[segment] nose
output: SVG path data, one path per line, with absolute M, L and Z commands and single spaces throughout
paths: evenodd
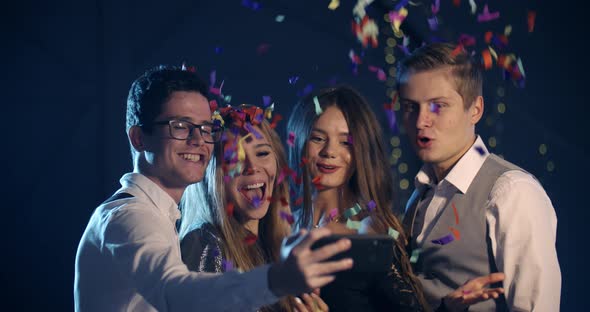
M 193 145 L 197 146 L 204 145 L 205 143 L 205 141 L 201 133 L 199 128 L 195 127 L 189 135 L 189 136 L 187 139 L 187 143 Z
M 245 158 L 243 162 L 242 173 L 240 174 L 245 175 L 251 175 L 258 171 L 258 167 L 256 163 L 254 162 L 252 157 L 246 153 Z
M 419 111 L 417 115 L 416 125 L 418 129 L 428 128 L 432 125 L 433 111 L 432 113 L 428 105 L 420 105 L 419 107 Z
M 335 156 L 335 151 L 334 140 L 329 140 L 323 147 L 320 151 L 319 156 L 325 158 L 334 158 Z

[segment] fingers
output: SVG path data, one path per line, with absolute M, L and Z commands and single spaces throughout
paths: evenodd
M 307 310 L 314 312 L 322 311 L 328 311 L 329 309 L 327 304 L 316 294 L 312 292 L 311 294 L 304 293 L 301 297 L 306 306 Z
M 299 297 L 295 297 L 294 300 L 293 304 L 296 312 L 313 312 L 309 310 L 306 307 L 303 302 Z
M 335 242 L 324 246 L 313 251 L 312 250 L 311 258 L 313 262 L 320 262 L 328 259 L 335 255 L 350 249 L 351 245 L 351 241 L 348 239 L 341 239 Z

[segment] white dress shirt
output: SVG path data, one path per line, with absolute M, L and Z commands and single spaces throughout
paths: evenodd
M 518 170 L 512 170 L 506 172 L 498 178 L 493 187 L 486 205 L 486 220 L 489 227 L 489 236 L 496 265 L 499 271 L 505 273 L 504 287 L 506 300 L 511 311 L 559 311 L 561 282 L 561 275 L 555 247 L 557 220 L 551 201 L 538 181 L 528 173 Z M 426 209 L 424 224 L 416 242 L 420 247 L 425 236 L 432 231 L 435 219 L 457 191 L 465 193 L 489 154 L 480 136 L 468 152 L 460 159 L 443 180 L 437 183 L 432 166 L 427 164 L 422 167 L 415 179 L 416 189 L 430 188 L 419 203 L 418 209 Z M 480 152 L 474 147 L 481 147 Z
M 223 274 L 190 272 L 181 260 L 179 240 L 174 223 L 180 216 L 176 202 L 167 193 L 146 177 L 138 173 L 127 173 L 120 180 L 122 187 L 117 193 L 130 193 L 133 197 L 113 201 L 100 206 L 95 210 L 81 239 L 77 252 L 74 289 L 75 311 L 253 311 L 262 306 L 276 302 L 278 298 L 268 289 L 268 264 L 245 273 L 229 272 Z

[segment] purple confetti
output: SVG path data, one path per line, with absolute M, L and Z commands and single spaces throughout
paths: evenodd
M 347 140 L 348 144 L 353 145 L 353 139 L 352 135 L 348 135 L 347 138 Z
M 282 211 L 280 211 L 280 218 L 286 221 L 290 224 L 294 223 L 294 217 L 290 214 L 286 212 Z
M 500 13 L 499 11 L 495 12 L 489 12 L 488 5 L 486 5 L 488 4 L 484 5 L 483 12 L 480 14 L 479 14 L 477 18 L 478 22 L 485 22 L 494 20 L 500 17 Z
M 385 110 L 389 128 L 395 133 L 397 133 L 397 123 L 395 113 L 391 110 Z
M 399 11 L 402 7 L 406 6 L 409 0 L 401 0 L 396 6 L 394 10 L 397 11 Z
M 436 103 L 432 102 L 430 102 L 430 111 L 436 114 L 439 114 L 440 112 L 440 105 Z
M 217 54 L 221 54 L 223 52 L 223 48 L 221 47 L 215 47 L 215 53 Z
M 454 236 L 451 234 L 449 234 L 445 236 L 438 239 L 432 240 L 431 242 L 435 244 L 444 245 L 445 245 L 453 241 L 454 241 Z
M 263 107 L 265 108 L 269 106 L 271 102 L 271 96 L 264 96 L 262 97 L 263 99 Z
M 229 184 L 231 181 L 231 177 L 227 175 L 226 174 L 223 178 L 225 184 Z
M 433 5 L 431 5 L 432 12 L 433 14 L 437 14 L 439 12 L 440 6 L 440 0 L 435 0 Z
M 252 205 L 253 203 L 254 207 L 258 207 L 257 208 L 259 207 L 261 203 L 261 199 L 257 196 L 254 196 L 252 199 Z
M 478 153 L 483 156 L 484 154 L 485 156 L 485 152 L 484 148 L 480 146 L 476 146 L 475 148 Z
M 438 29 L 438 20 L 436 16 L 432 17 L 427 20 L 429 25 L 430 30 L 435 31 Z
M 259 140 L 263 138 L 263 137 L 248 121 L 245 125 L 246 129 L 251 133 Z
M 369 212 L 373 212 L 375 210 L 376 206 L 376 204 L 374 200 L 372 200 L 368 202 L 367 207 L 367 208 Z
M 233 271 L 234 269 L 233 263 L 230 260 L 222 259 L 222 270 L 225 272 Z

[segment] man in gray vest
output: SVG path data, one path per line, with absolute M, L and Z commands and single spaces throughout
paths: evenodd
M 480 68 L 460 46 L 443 43 L 434 43 L 419 48 L 398 65 L 398 89 L 405 128 L 418 156 L 424 163 L 415 180 L 415 190 L 407 206 L 403 223 L 409 237 L 413 255 L 419 254 L 414 270 L 423 284 L 426 298 L 434 309 L 442 304 L 453 310 L 457 307 L 471 311 L 559 311 L 561 276 L 555 246 L 557 220 L 552 203 L 537 180 L 524 170 L 487 151 L 482 139 L 475 132 L 475 126 L 482 116 L 484 109 L 482 93 L 482 74 Z

